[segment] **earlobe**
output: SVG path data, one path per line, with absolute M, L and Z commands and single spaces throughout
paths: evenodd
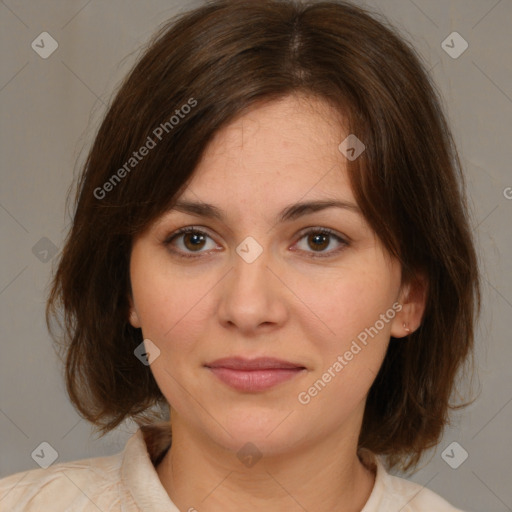
M 138 316 L 135 310 L 133 308 L 130 312 L 129 320 L 131 325 L 136 328 L 140 328 L 141 326 Z
M 132 299 L 130 296 L 129 303 L 130 301 L 130 306 L 129 321 L 131 325 L 135 328 L 140 328 L 141 324 Z
M 418 329 L 421 323 L 426 306 L 428 287 L 428 282 L 425 274 L 417 274 L 412 281 L 403 286 L 400 295 L 399 302 L 403 307 L 397 314 L 392 322 L 391 335 L 395 338 L 402 338 L 408 336 Z

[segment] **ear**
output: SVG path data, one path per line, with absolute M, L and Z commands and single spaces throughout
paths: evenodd
M 130 324 L 135 328 L 140 328 L 141 326 L 140 320 L 137 312 L 134 305 L 132 298 L 130 294 L 129 301 L 130 305 L 129 320 Z
M 400 291 L 398 302 L 402 305 L 402 309 L 398 312 L 392 322 L 391 331 L 391 336 L 398 338 L 406 337 L 414 332 L 421 324 L 422 318 L 425 310 L 428 293 L 428 281 L 425 273 L 420 272 L 415 275 L 413 279 L 403 285 Z

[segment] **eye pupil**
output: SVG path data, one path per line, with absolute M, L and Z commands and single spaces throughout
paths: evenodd
M 329 235 L 327 234 L 313 234 L 315 235 L 310 235 L 309 239 L 310 243 L 312 241 L 313 245 L 310 244 L 310 247 L 315 250 L 322 249 L 323 249 L 329 245 Z

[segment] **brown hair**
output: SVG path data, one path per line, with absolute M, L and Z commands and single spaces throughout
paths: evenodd
M 142 418 L 150 406 L 165 401 L 149 369 L 134 356 L 134 349 L 142 342 L 142 332 L 128 324 L 130 287 L 129 262 L 132 241 L 169 207 L 190 179 L 203 152 L 216 132 L 258 101 L 271 101 L 297 92 L 324 99 L 348 119 L 348 128 L 367 146 L 363 154 L 347 166 L 352 187 L 360 209 L 388 251 L 401 262 L 404 281 L 412 280 L 420 269 L 427 276 L 429 291 L 422 325 L 405 341 L 391 340 L 385 360 L 368 395 L 359 445 L 387 457 L 388 466 L 406 469 L 417 464 L 423 451 L 437 443 L 448 420 L 449 401 L 459 370 L 471 360 L 475 323 L 480 305 L 480 288 L 477 261 L 470 231 L 461 166 L 437 93 L 413 48 L 384 20 L 346 2 L 239 1 L 220 0 L 208 3 L 167 23 L 157 34 L 121 86 L 100 127 L 78 183 L 74 221 L 64 247 L 47 306 L 47 323 L 52 335 L 51 319 L 61 314 L 68 394 L 80 413 L 105 433 L 128 417 Z M 154 145 L 140 161 L 133 153 L 149 146 Z

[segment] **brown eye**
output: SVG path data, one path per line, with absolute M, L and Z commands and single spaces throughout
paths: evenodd
M 310 234 L 308 237 L 308 246 L 314 250 L 314 251 L 321 250 L 325 249 L 329 245 L 330 239 L 330 234 L 318 233 L 320 234 Z
M 299 250 L 311 257 L 327 257 L 335 255 L 349 245 L 349 242 L 333 231 L 327 228 L 314 228 L 304 232 L 302 232 L 302 236 L 296 244 Z
M 192 232 L 190 233 L 184 233 L 183 238 L 184 244 L 186 248 L 192 251 L 195 251 L 204 247 L 206 237 L 202 233 L 198 232 Z
M 166 239 L 163 243 L 167 247 L 173 252 L 181 256 L 186 257 L 200 256 L 204 253 L 216 248 L 216 245 L 211 236 L 207 234 L 207 233 L 193 227 L 185 227 L 170 235 Z

